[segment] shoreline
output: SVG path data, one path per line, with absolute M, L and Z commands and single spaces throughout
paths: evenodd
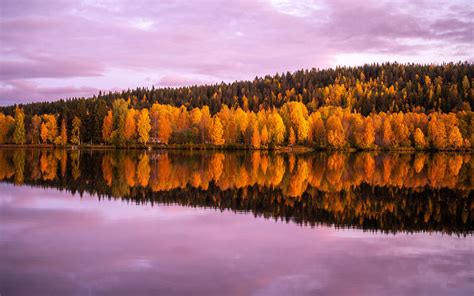
M 144 146 L 142 145 L 133 145 L 121 147 L 117 147 L 113 145 L 99 144 L 68 145 L 62 146 L 58 146 L 51 144 L 23 144 L 19 145 L 15 144 L 0 144 L 0 148 L 19 148 L 56 149 L 103 150 L 180 150 L 227 151 L 267 151 L 290 152 L 298 152 L 302 153 L 315 152 L 395 152 L 462 152 L 473 153 L 474 149 L 445 149 L 441 150 L 435 149 L 418 149 L 411 147 L 396 147 L 388 149 L 377 147 L 371 149 L 347 148 L 339 149 L 310 147 L 297 145 L 298 146 L 287 146 L 269 147 L 253 148 L 245 145 L 219 146 L 208 144 L 181 144 L 159 145 L 153 144 Z

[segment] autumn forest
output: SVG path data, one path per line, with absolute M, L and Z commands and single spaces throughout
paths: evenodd
M 223 83 L 214 85 L 156 89 L 140 88 L 119 93 L 100 94 L 91 98 L 73 98 L 56 102 L 27 104 L 0 108 L 0 144 L 25 144 L 62 146 L 73 145 L 107 144 L 122 147 L 168 146 L 181 147 L 196 145 L 207 147 L 266 149 L 300 146 L 318 149 L 356 149 L 363 150 L 386 149 L 449 150 L 471 149 L 474 141 L 474 115 L 471 110 L 474 105 L 474 65 L 467 63 L 432 65 L 401 64 L 393 63 L 320 70 L 315 69 L 259 78 L 246 82 Z

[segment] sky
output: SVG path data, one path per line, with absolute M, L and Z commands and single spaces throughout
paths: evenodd
M 474 0 L 427 1 L 408 1 L 294 0 L 244 0 L 232 1 L 206 0 L 160 1 L 86 0 L 78 1 L 56 0 L 1 0 L 0 5 L 0 105 L 54 100 L 68 97 L 91 96 L 100 91 L 112 91 L 140 87 L 174 87 L 188 85 L 250 80 L 255 77 L 301 69 L 359 65 L 377 62 L 395 62 L 436 63 L 465 61 L 474 62 Z

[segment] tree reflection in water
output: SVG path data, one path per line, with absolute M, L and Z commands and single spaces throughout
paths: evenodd
M 393 233 L 398 232 L 433 231 L 461 235 L 471 234 L 474 228 L 474 199 L 472 193 L 474 181 L 474 158 L 469 154 L 439 153 L 432 154 L 418 153 L 315 153 L 307 154 L 271 153 L 258 151 L 246 152 L 143 151 L 137 150 L 78 150 L 0 149 L 0 181 L 62 189 L 81 194 L 85 192 L 95 194 L 100 198 L 119 198 L 137 203 L 170 204 L 198 207 L 208 207 L 225 210 L 252 212 L 256 216 L 279 219 L 306 225 L 328 224 L 337 227 L 356 228 Z

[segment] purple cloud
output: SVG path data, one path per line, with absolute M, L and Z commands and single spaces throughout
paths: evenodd
M 166 75 L 162 77 L 154 84 L 161 87 L 172 87 L 189 86 L 197 84 L 210 84 L 213 82 L 200 79 L 197 79 L 190 77 L 175 75 Z
M 82 61 L 79 59 L 72 59 L 62 60 L 57 58 L 45 57 L 40 57 L 33 60 L 23 61 L 0 61 L 0 79 L 5 80 L 39 78 L 56 78 L 73 77 L 96 76 L 101 76 L 102 70 L 98 65 Z
M 99 92 L 99 89 L 86 86 L 71 86 L 49 87 L 39 86 L 34 82 L 27 80 L 12 80 L 14 81 L 9 81 L 0 88 L 0 102 L 4 105 L 19 103 L 28 103 L 38 101 L 46 101 L 50 99 L 56 99 L 76 97 L 85 97 Z
M 44 2 L 7 0 L 2 2 L 0 25 L 0 104 L 25 99 L 24 95 L 29 89 L 12 88 L 11 80 L 21 80 L 49 90 L 49 95 L 40 98 L 35 92 L 26 97 L 33 99 L 56 99 L 63 95 L 65 88 L 72 85 L 76 88 L 93 91 L 97 89 L 123 89 L 149 85 L 156 80 L 158 85 L 174 86 L 246 79 L 261 75 L 297 70 L 303 68 L 336 66 L 335 62 L 356 63 L 339 58 L 345 55 L 360 55 L 362 60 L 370 62 L 372 55 L 381 55 L 386 61 L 403 60 L 429 62 L 443 62 L 473 59 L 473 38 L 472 34 L 474 7 L 470 1 L 396 1 L 392 2 L 316 1 L 309 0 L 291 1 L 284 0 L 238 1 L 141 1 L 132 4 L 127 1 L 48 1 Z

